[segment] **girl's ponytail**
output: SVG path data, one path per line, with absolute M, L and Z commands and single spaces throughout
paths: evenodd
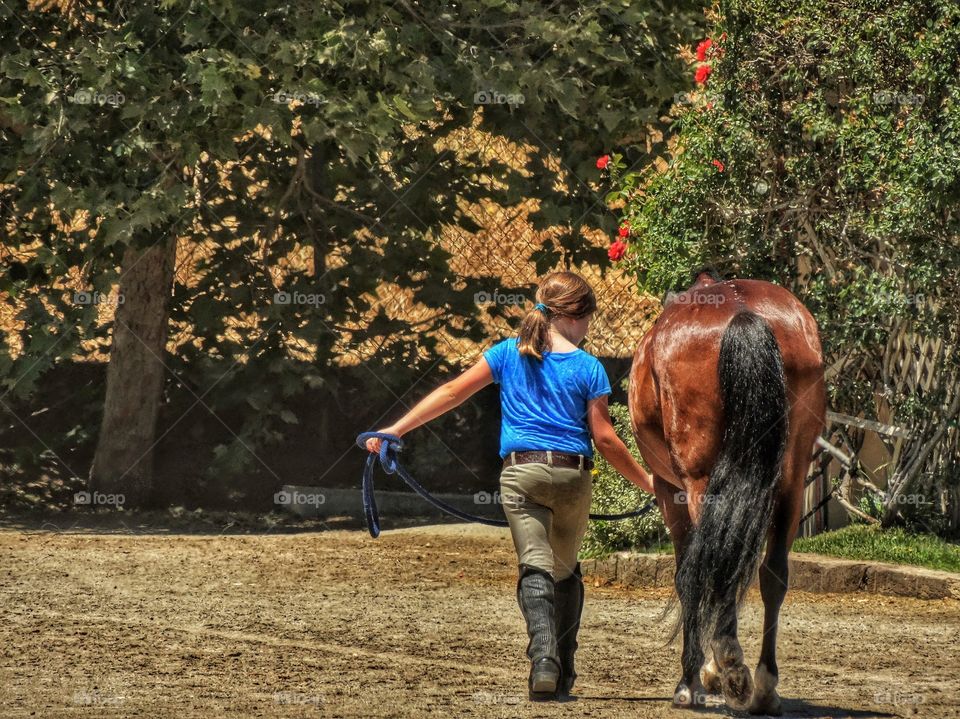
M 519 343 L 518 347 L 521 354 L 534 357 L 539 360 L 543 360 L 543 353 L 549 346 L 549 327 L 548 310 L 544 304 L 538 302 L 534 308 L 526 315 L 522 321 L 519 332 Z
M 522 320 L 519 332 L 519 350 L 521 354 L 534 357 L 539 360 L 543 360 L 543 353 L 550 348 L 550 318 L 555 317 L 564 317 L 579 319 L 594 312 L 596 308 L 596 300 L 592 288 L 583 278 L 573 272 L 555 272 L 543 277 L 536 294 L 537 304 Z

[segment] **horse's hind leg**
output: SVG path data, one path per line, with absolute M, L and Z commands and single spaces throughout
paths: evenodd
M 744 663 L 744 655 L 737 636 L 737 617 L 735 605 L 731 604 L 724 609 L 722 623 L 717 628 L 711 646 L 711 660 L 701 668 L 700 678 L 705 688 L 709 693 L 722 694 L 727 705 L 734 710 L 743 711 L 749 706 L 753 690 L 753 683 L 750 671 Z
M 776 689 L 779 678 L 776 653 L 779 613 L 788 588 L 789 571 L 788 554 L 797 530 L 802 504 L 802 494 L 810 455 L 809 448 L 794 448 L 786 464 L 787 481 L 776 507 L 767 542 L 767 550 L 759 571 L 760 589 L 764 605 L 763 636 L 761 654 L 754 676 L 755 690 L 749 709 L 751 713 L 778 716 L 782 714 L 781 701 Z
M 712 650 L 708 654 L 708 661 L 703 666 L 700 671 L 700 679 L 705 689 L 709 694 L 720 695 L 723 691 L 721 681 L 722 670 Z M 732 608 L 727 608 L 724 612 L 724 626 L 729 626 L 729 613 Z M 715 636 L 715 641 L 722 634 L 718 631 Z M 736 632 L 736 625 L 734 624 L 733 631 Z
M 674 547 L 676 567 L 680 567 L 686 545 L 693 527 L 691 516 L 682 492 L 662 478 L 655 476 L 654 486 L 658 503 Z M 690 643 L 688 622 L 681 616 L 683 631 L 682 667 L 682 676 L 675 689 L 672 705 L 679 708 L 696 708 L 704 706 L 706 694 L 700 681 L 699 670 L 703 662 L 703 652 L 699 647 L 695 647 Z M 678 594 L 683 589 L 678 581 L 676 587 Z
M 781 702 L 776 687 L 779 679 L 776 658 L 776 647 L 779 612 L 787 590 L 788 574 L 788 549 L 787 530 L 779 520 L 772 529 L 765 558 L 760 568 L 760 588 L 764 606 L 763 636 L 761 654 L 755 674 L 755 690 L 749 709 L 751 713 L 778 716 L 782 714 Z
M 700 670 L 701 683 L 709 694 L 720 695 L 724 692 L 721 681 L 723 671 L 714 652 L 714 647 L 719 639 L 725 635 L 732 635 L 736 640 L 737 632 L 737 627 L 735 613 L 735 607 L 729 606 L 724 609 L 722 625 L 717 627 L 711 648 L 707 653 L 707 661 Z
M 822 374 L 818 374 L 794 397 L 790 417 L 791 430 L 785 455 L 782 487 L 774 512 L 767 540 L 767 549 L 759 571 L 760 589 L 764 605 L 763 639 L 760 658 L 754 676 L 755 690 L 749 709 L 751 713 L 778 716 L 782 714 L 782 704 L 776 689 L 779 678 L 776 653 L 779 613 L 788 588 L 789 571 L 788 554 L 799 527 L 805 481 L 816 439 L 822 429 L 825 407 Z

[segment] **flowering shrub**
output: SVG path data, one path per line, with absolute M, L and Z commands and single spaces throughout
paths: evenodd
M 952 422 L 943 388 L 960 360 L 960 85 L 960 5 L 953 0 L 895 0 L 880 4 L 870 1 L 733 0 L 725 4 L 708 37 L 688 54 L 697 91 L 674 106 L 675 132 L 667 162 L 632 171 L 613 150 L 606 165 L 613 187 L 607 203 L 622 206 L 622 220 L 631 232 L 609 248 L 645 291 L 658 295 L 689 285 L 691 270 L 708 264 L 727 276 L 762 278 L 789 286 L 817 316 L 827 357 L 830 403 L 837 411 L 874 418 L 882 405 L 894 408 L 897 421 L 916 428 L 918 442 L 931 437 L 942 422 Z M 884 351 L 903 322 L 921 336 L 942 342 L 942 387 L 922 397 L 896 395 L 883 362 Z M 936 474 L 956 504 L 960 459 L 926 469 L 924 482 Z

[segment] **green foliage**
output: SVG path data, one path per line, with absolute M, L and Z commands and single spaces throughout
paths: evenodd
M 839 530 L 825 533 L 809 538 L 800 538 L 795 541 L 793 550 L 799 552 L 811 552 L 852 559 L 901 563 L 960 573 L 960 546 L 929 534 L 912 534 L 900 528 L 882 529 L 874 525 L 852 525 Z
M 616 522 L 608 521 L 591 521 L 584 539 L 581 552 L 583 557 L 593 557 L 606 555 L 616 551 L 632 549 L 662 551 L 662 547 L 670 541 L 659 510 L 655 508 L 641 517 Z M 595 453 L 592 512 L 609 514 L 627 512 L 644 506 L 653 498 L 625 479 L 599 454 Z M 630 428 L 629 412 L 627 406 L 614 404 L 609 409 L 618 433 L 626 442 L 632 454 L 640 461 L 640 455 Z
M 627 200 L 624 217 L 634 231 L 627 263 L 644 289 L 660 294 L 688 282 L 691 270 L 707 263 L 732 276 L 767 278 L 797 288 L 816 310 L 829 351 L 844 352 L 882 342 L 895 318 L 919 320 L 921 330 L 936 331 L 944 319 L 955 325 L 960 263 L 955 206 L 960 196 L 960 81 L 960 7 L 951 2 L 918 3 L 905 0 L 880 7 L 866 0 L 850 3 L 747 0 L 727 3 L 713 34 L 716 43 L 706 62 L 713 68 L 706 85 L 691 103 L 676 107 L 678 142 L 665 172 L 652 167 L 636 172 L 613 171 L 617 189 L 608 197 Z M 937 299 L 937 309 L 928 311 L 923 299 Z
M 866 515 L 879 521 L 882 518 L 884 509 L 882 499 L 872 492 L 866 492 L 861 496 L 857 502 L 857 508 Z M 868 524 L 867 520 L 855 516 L 850 520 L 855 523 L 859 523 Z
M 960 362 L 960 154 L 960 6 L 952 0 L 875 2 L 871 0 L 730 0 L 721 4 L 703 65 L 712 70 L 692 100 L 674 107 L 676 142 L 667 166 L 651 166 L 635 171 L 613 162 L 614 188 L 607 201 L 624 201 L 623 219 L 632 229 L 624 265 L 636 276 L 640 288 L 655 294 L 688 287 L 692 271 L 707 264 L 726 276 L 766 279 L 790 287 L 817 317 L 825 353 L 831 408 L 841 412 L 875 418 L 880 407 L 893 407 L 897 421 L 916 428 L 919 436 L 929 436 L 946 404 L 943 388 L 914 397 L 897 391 L 884 360 L 886 344 L 906 328 L 931 341 L 943 342 L 938 371 L 949 371 Z M 957 483 L 947 466 L 939 466 L 937 482 Z

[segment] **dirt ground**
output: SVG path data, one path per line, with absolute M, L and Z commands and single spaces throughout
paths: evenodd
M 375 541 L 360 529 L 284 534 L 228 535 L 166 532 L 149 529 L 115 532 L 38 526 L 0 529 L 0 717 L 477 717 L 683 717 L 668 704 L 679 673 L 677 646 L 664 646 L 668 623 L 660 620 L 667 593 L 589 586 L 581 636 L 579 697 L 574 703 L 530 704 L 525 700 L 525 637 L 514 594 L 515 560 L 507 531 L 476 526 L 444 525 L 388 530 Z M 810 717 L 960 716 L 960 602 L 790 593 L 780 619 L 780 687 L 787 715 Z M 741 633 L 749 664 L 757 662 L 760 598 L 752 594 L 742 614 Z M 705 714 L 730 713 L 712 704 Z

